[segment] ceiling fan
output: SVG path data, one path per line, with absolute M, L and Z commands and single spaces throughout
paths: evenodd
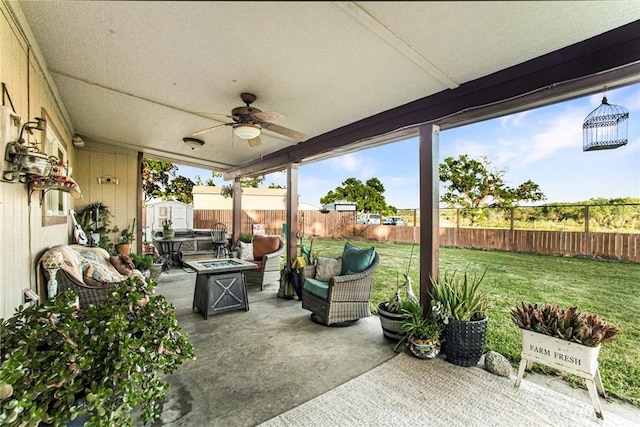
M 279 113 L 273 112 L 264 112 L 259 109 L 250 106 L 256 99 L 256 95 L 249 93 L 241 93 L 240 97 L 246 105 L 234 108 L 230 114 L 225 117 L 232 118 L 234 122 L 221 124 L 206 128 L 193 133 L 194 137 L 213 130 L 227 126 L 231 126 L 235 135 L 240 138 L 248 140 L 249 147 L 258 147 L 261 143 L 260 136 L 262 128 L 288 137 L 298 142 L 301 142 L 307 139 L 306 135 L 300 132 L 269 122 L 271 120 L 276 120 L 283 117 Z

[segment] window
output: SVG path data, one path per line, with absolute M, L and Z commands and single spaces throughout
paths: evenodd
M 55 190 L 46 190 L 43 206 L 43 226 L 62 224 L 67 223 L 68 200 L 69 196 L 67 192 Z M 67 147 L 64 141 L 62 141 L 57 130 L 54 126 L 49 116 L 43 110 L 43 116 L 47 123 L 43 138 L 43 151 L 50 156 L 53 156 L 66 165 L 68 161 Z

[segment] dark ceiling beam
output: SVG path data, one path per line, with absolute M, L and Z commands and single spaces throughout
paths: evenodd
M 564 95 L 567 100 L 570 94 L 600 85 L 602 80 L 613 79 L 611 75 L 605 76 L 601 73 L 614 72 L 617 79 L 640 79 L 638 62 L 640 61 L 640 19 L 626 25 L 575 44 L 461 85 L 455 89 L 442 91 L 328 132 L 245 164 L 227 169 L 224 173 L 224 179 L 229 180 L 239 176 L 259 175 L 283 169 L 289 162 L 300 162 L 307 158 L 317 156 L 362 140 L 370 139 L 410 127 L 433 122 L 445 129 L 513 112 L 542 100 Z

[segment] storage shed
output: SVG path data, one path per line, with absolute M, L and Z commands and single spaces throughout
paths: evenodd
M 172 228 L 179 231 L 184 230 L 193 230 L 193 205 L 177 201 L 164 201 L 160 200 L 147 203 L 146 212 L 146 227 L 153 232 L 163 230 L 162 221 L 169 218 L 172 222 Z

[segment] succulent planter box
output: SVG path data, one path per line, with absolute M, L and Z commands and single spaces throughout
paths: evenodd
M 602 409 L 599 400 L 598 393 L 606 398 L 606 394 L 602 383 L 598 366 L 598 358 L 601 346 L 591 347 L 520 328 L 522 340 L 522 354 L 515 386 L 519 387 L 524 371 L 532 368 L 534 363 L 540 363 L 552 368 L 556 369 L 584 378 L 588 389 L 591 400 L 598 418 L 603 419 Z

